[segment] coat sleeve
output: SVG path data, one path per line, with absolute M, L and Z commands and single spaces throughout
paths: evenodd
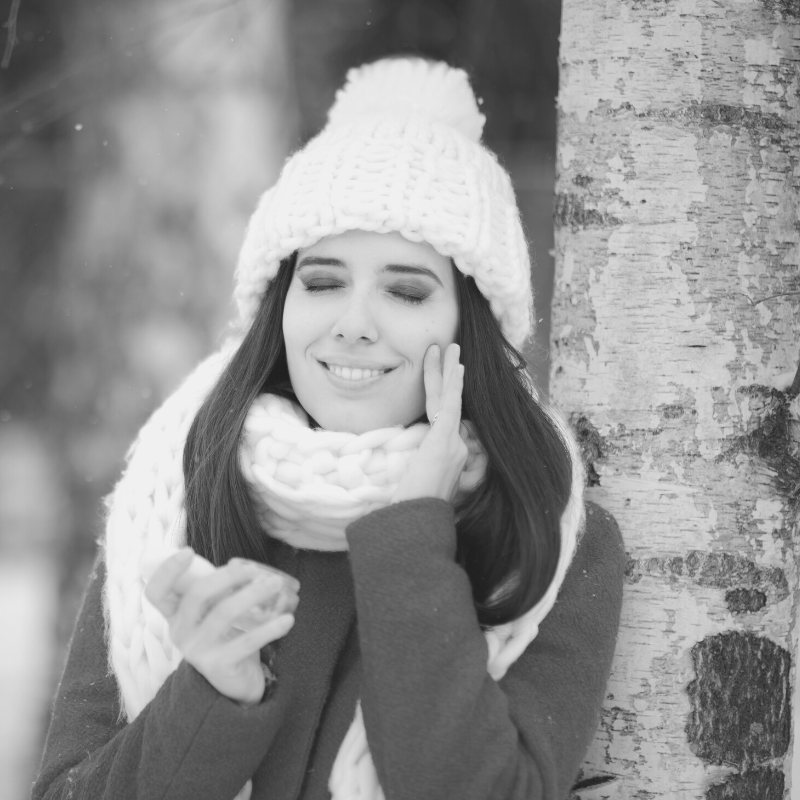
M 109 673 L 102 606 L 103 565 L 96 563 L 71 640 L 64 670 L 57 690 L 39 773 L 33 787 L 32 800 L 51 800 L 81 797 L 93 800 L 193 800 L 234 798 L 257 768 L 282 717 L 281 702 L 277 691 L 258 705 L 246 709 L 217 692 L 195 669 L 183 661 L 139 716 L 130 723 L 121 722 L 117 683 Z
M 487 647 L 474 612 L 468 578 L 455 559 L 455 530 L 452 507 L 440 500 L 428 499 L 400 503 L 365 516 L 348 527 L 363 663 L 362 706 L 369 747 L 387 800 L 422 800 L 452 796 L 468 800 L 560 800 L 567 797 L 597 725 L 618 628 L 625 557 L 619 530 L 611 517 L 596 506 L 588 507 L 586 529 L 554 607 L 543 622 L 536 638 L 498 684 L 487 675 Z

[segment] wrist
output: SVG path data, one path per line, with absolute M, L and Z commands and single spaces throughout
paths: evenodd
M 256 688 L 252 694 L 246 697 L 236 699 L 237 703 L 244 708 L 250 708 L 260 704 L 265 699 L 276 679 L 270 669 L 264 662 L 260 662 L 260 666 L 262 675 L 262 681 L 259 687 Z

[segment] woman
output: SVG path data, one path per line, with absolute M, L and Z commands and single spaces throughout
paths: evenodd
M 624 556 L 617 528 L 601 509 L 582 506 L 582 473 L 571 437 L 534 394 L 517 349 L 532 330 L 529 261 L 510 180 L 480 140 L 483 120 L 464 72 L 418 59 L 390 59 L 351 71 L 322 132 L 289 160 L 251 219 L 238 264 L 236 293 L 242 333 L 198 368 L 142 429 L 111 499 L 104 545 L 80 614 L 55 706 L 34 798 L 416 798 L 565 798 L 597 724 L 617 629 Z

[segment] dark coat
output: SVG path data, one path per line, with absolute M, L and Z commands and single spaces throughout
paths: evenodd
M 588 506 L 586 530 L 556 602 L 534 641 L 498 684 L 486 674 L 487 648 L 474 611 L 468 577 L 455 561 L 455 531 L 452 507 L 443 501 L 427 499 L 393 505 L 363 517 L 348 528 L 349 553 L 323 553 L 276 546 L 274 565 L 297 577 L 301 585 L 295 627 L 278 645 L 273 667 L 278 681 L 260 704 L 247 709 L 219 694 L 196 670 L 183 661 L 140 715 L 130 725 L 121 720 L 116 681 L 108 670 L 102 606 L 103 564 L 98 562 L 84 599 L 55 701 L 40 771 L 32 798 L 98 800 L 230 800 L 251 777 L 254 800 L 327 800 L 330 770 L 360 697 L 370 749 L 387 800 L 529 800 L 566 798 L 597 725 L 617 633 L 625 556 L 614 519 L 597 506 Z

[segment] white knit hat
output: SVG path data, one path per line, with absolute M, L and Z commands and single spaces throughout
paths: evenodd
M 344 87 L 338 91 L 324 130 L 287 161 L 275 185 L 262 196 L 249 224 L 237 264 L 235 296 L 242 326 L 249 328 L 268 283 L 273 279 L 283 258 L 328 236 L 356 229 L 377 232 L 398 232 L 411 241 L 425 241 L 452 260 L 463 274 L 472 275 L 511 344 L 519 348 L 531 334 L 533 323 L 529 255 L 510 178 L 492 153 L 480 143 L 484 121 L 464 70 L 417 58 L 390 58 L 350 70 Z

